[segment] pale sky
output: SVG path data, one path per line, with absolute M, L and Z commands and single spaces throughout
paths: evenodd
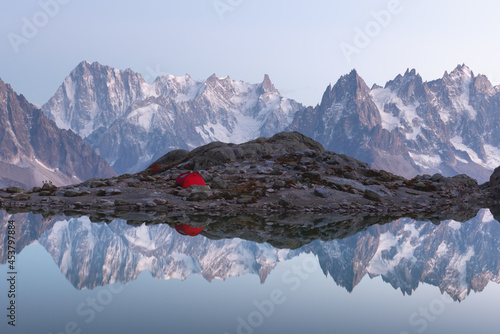
M 383 84 L 408 68 L 416 68 L 426 81 L 441 78 L 445 70 L 450 71 L 458 64 L 466 63 L 475 73 L 485 74 L 495 83 L 500 83 L 500 66 L 498 62 L 500 51 L 499 24 L 500 2 L 492 0 L 467 1 L 463 0 L 355 0 L 351 1 L 289 0 L 155 0 L 148 1 L 114 0 L 33 0 L 11 1 L 0 1 L 0 77 L 34 104 L 43 104 L 52 96 L 65 77 L 83 60 L 94 61 L 121 69 L 129 68 L 140 73 L 151 82 L 157 74 L 191 75 L 196 80 L 204 80 L 214 73 L 221 77 L 228 75 L 233 79 L 259 83 L 266 72 L 282 94 L 306 105 L 318 104 L 326 87 L 355 67 L 370 87 L 374 83 Z

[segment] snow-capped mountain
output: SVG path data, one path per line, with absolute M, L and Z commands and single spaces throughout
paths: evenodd
M 136 279 L 142 271 L 149 271 L 153 277 L 164 279 L 185 279 L 191 275 L 202 276 L 209 281 L 248 274 L 258 274 L 263 282 L 274 267 L 281 260 L 280 253 L 286 253 L 266 244 L 260 244 L 238 239 L 211 240 L 203 236 L 191 237 L 183 236 L 167 225 L 142 226 L 138 227 L 127 225 L 125 221 L 116 220 L 110 224 L 100 223 L 91 223 L 87 216 L 57 222 L 39 238 L 38 242 L 46 248 L 69 281 L 77 288 L 91 288 L 116 282 L 124 283 Z
M 446 176 L 451 176 L 461 173 L 465 173 L 483 182 L 487 181 L 493 169 L 500 165 L 500 86 L 494 87 L 484 75 L 476 76 L 466 65 L 460 65 L 451 73 L 445 73 L 442 79 L 425 83 L 415 70 L 409 70 L 386 84 L 384 88 L 375 85 L 370 90 L 355 70 L 340 79 L 333 87 L 329 86 L 324 94 L 321 104 L 314 108 L 309 108 L 298 112 L 293 123 L 288 129 L 299 131 L 322 143 L 326 148 L 339 153 L 344 153 L 369 163 L 374 168 L 387 170 L 406 177 L 412 177 L 418 174 L 426 174 L 441 173 Z
M 52 98 L 41 108 L 50 119 L 54 120 L 59 128 L 72 130 L 84 138 L 100 128 L 107 128 L 114 120 L 123 115 L 129 106 L 135 101 L 146 95 L 148 87 L 140 74 L 135 73 L 129 69 L 121 71 L 95 63 L 81 62 L 65 79 Z
M 41 110 L 31 104 L 21 95 L 16 94 L 10 85 L 5 84 L 0 78 L 0 187 L 15 186 L 27 187 L 42 186 L 42 181 L 50 180 L 57 185 L 66 185 L 80 182 L 87 179 L 98 177 L 109 177 L 114 175 L 113 171 L 104 159 L 100 157 L 77 135 L 71 131 L 59 129 L 54 122 L 48 119 Z
M 250 84 L 228 78 L 219 78 L 213 75 L 205 81 L 195 81 L 188 75 L 181 77 L 171 75 L 158 77 L 152 84 L 145 82 L 141 75 L 128 70 L 121 71 L 95 63 L 82 62 L 68 76 L 52 98 L 41 109 L 62 128 L 69 128 L 80 134 L 118 173 L 133 172 L 141 170 L 170 150 L 180 148 L 190 149 L 214 141 L 239 143 L 263 136 L 270 136 L 286 128 L 292 121 L 295 114 L 304 107 L 295 101 L 282 97 L 266 74 L 261 84 Z
M 56 217 L 49 222 L 31 214 L 5 215 L 0 217 L 0 227 L 5 227 L 9 218 L 15 219 L 18 233 L 17 252 L 36 240 L 45 247 L 68 280 L 77 288 L 91 288 L 116 282 L 124 283 L 136 279 L 142 271 L 148 271 L 155 277 L 162 279 L 185 279 L 190 275 L 201 276 L 210 281 L 249 274 L 258 275 L 263 283 L 277 264 L 305 253 L 317 255 L 322 271 L 334 279 L 335 283 L 351 292 L 365 278 L 381 277 L 395 289 L 399 289 L 406 294 L 412 294 L 423 282 L 435 286 L 456 300 L 464 300 L 471 291 L 481 292 L 490 282 L 500 283 L 500 225 L 488 209 L 483 209 L 471 220 L 462 224 L 452 220 L 444 221 L 437 225 L 431 222 L 420 222 L 406 218 L 383 225 L 375 225 L 350 237 L 328 241 L 318 240 L 294 250 L 278 249 L 266 243 L 260 243 L 239 239 L 225 239 L 213 240 L 201 235 L 194 237 L 182 236 L 168 225 L 152 225 L 132 226 L 121 220 L 116 220 L 111 223 L 91 223 L 87 217 L 73 218 Z M 3 242 L 0 246 L 0 263 L 6 263 L 6 238 L 0 237 Z
M 419 222 L 405 218 L 386 225 L 372 227 L 351 237 L 327 242 L 316 241 L 297 250 L 291 251 L 288 256 L 293 257 L 304 252 L 312 253 L 318 256 L 321 267 L 325 274 L 329 274 L 337 284 L 351 292 L 367 274 L 370 278 L 380 276 L 395 289 L 399 289 L 404 293 L 411 294 L 423 282 L 440 288 L 455 300 L 464 300 L 471 291 L 480 292 L 491 282 L 500 283 L 500 242 L 498 237 L 500 233 L 500 226 L 488 209 L 484 209 L 473 219 L 467 222 L 445 221 L 437 225 L 430 222 Z
M 120 70 L 94 63 L 82 62 L 70 74 L 42 110 L 62 128 L 71 129 L 81 135 L 119 173 L 139 171 L 170 150 L 179 148 L 190 149 L 214 141 L 239 143 L 263 136 L 270 136 L 282 130 L 298 131 L 322 143 L 327 149 L 346 154 L 371 164 L 372 168 L 383 169 L 407 177 L 423 174 L 441 173 L 446 176 L 465 173 L 483 182 L 488 180 L 492 170 L 500 164 L 500 86 L 494 87 L 484 75 L 476 75 L 464 64 L 437 80 L 425 83 L 415 70 L 410 70 L 387 83 L 384 88 L 376 85 L 370 89 L 355 70 L 339 79 L 334 86 L 328 86 L 319 105 L 306 108 L 293 100 L 281 96 L 266 74 L 261 84 L 251 84 L 213 75 L 204 81 L 197 81 L 188 76 L 160 76 L 151 84 L 145 82 L 141 75 L 130 70 Z

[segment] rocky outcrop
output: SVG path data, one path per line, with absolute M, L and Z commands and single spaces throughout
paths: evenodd
M 167 165 L 189 161 L 189 163 L 182 166 L 187 169 L 198 170 L 203 170 L 213 166 L 217 166 L 240 161 L 247 161 L 274 156 L 278 154 L 289 154 L 309 150 L 319 153 L 326 151 L 321 144 L 297 132 L 286 133 L 284 132 L 277 134 L 271 138 L 261 138 L 245 143 L 238 145 L 219 142 L 214 142 L 196 149 L 190 152 L 183 150 L 175 150 L 166 154 L 164 157 L 153 163 L 153 165 Z
M 125 174 L 115 178 L 90 180 L 80 184 L 58 188 L 48 185 L 19 193 L 0 192 L 0 205 L 9 208 L 75 210 L 85 212 L 151 210 L 159 213 L 181 211 L 186 213 L 215 212 L 227 214 L 278 212 L 301 213 L 305 212 L 366 215 L 382 215 L 388 217 L 412 216 L 436 218 L 448 215 L 469 216 L 481 208 L 494 203 L 489 184 L 479 186 L 475 180 L 465 175 L 460 175 L 450 178 L 439 174 L 418 176 L 410 180 L 384 171 L 371 169 L 368 164 L 347 156 L 324 150 L 323 146 L 298 132 L 280 133 L 270 138 L 262 138 L 238 145 L 215 142 L 190 151 L 175 151 L 160 159 L 143 172 L 135 174 Z M 172 187 L 180 173 L 196 171 L 204 177 L 207 186 L 193 186 L 187 189 Z

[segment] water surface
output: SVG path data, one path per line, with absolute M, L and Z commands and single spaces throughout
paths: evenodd
M 476 217 L 466 222 L 444 221 L 437 224 L 404 218 L 382 225 L 374 225 L 353 235 L 304 241 L 294 247 L 277 247 L 265 242 L 226 237 L 218 224 L 207 224 L 199 236 L 184 236 L 167 224 L 131 225 L 118 218 L 109 223 L 92 223 L 88 217 L 60 217 L 44 219 L 39 215 L 1 213 L 1 234 L 0 301 L 4 313 L 0 327 L 2 333 L 296 333 L 498 333 L 496 311 L 500 298 L 500 225 L 486 208 L 480 211 Z M 16 220 L 16 280 L 16 327 L 9 326 L 6 319 L 8 299 L 7 226 L 10 219 Z M 260 239 L 267 237 L 259 230 Z

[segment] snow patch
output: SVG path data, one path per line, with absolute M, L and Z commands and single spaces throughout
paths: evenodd
M 436 255 L 439 256 L 443 256 L 447 254 L 448 252 L 448 248 L 447 244 L 443 241 L 439 246 L 436 252 Z
M 49 171 L 54 173 L 55 172 L 59 170 L 58 168 L 54 169 L 48 167 L 41 162 L 36 158 L 34 158 L 33 161 L 34 161 L 43 168 Z
M 468 290 L 467 275 L 467 262 L 473 257 L 475 253 L 473 247 L 468 247 L 465 255 L 459 256 L 461 255 L 456 255 L 451 259 L 450 263 L 450 267 L 457 271 L 460 286 L 462 291 L 458 297 L 462 301 L 467 295 Z
M 496 221 L 493 215 L 489 209 L 484 209 L 482 213 L 482 216 L 481 220 L 483 223 L 487 223 L 491 222 Z
M 134 110 L 127 115 L 127 119 L 130 119 L 143 128 L 147 131 L 151 128 L 153 119 L 154 121 L 155 114 L 157 114 L 160 106 L 156 104 L 152 104 L 145 107 L 139 108 Z
M 401 125 L 400 119 L 392 114 L 385 111 L 385 105 L 392 102 L 392 100 L 395 95 L 390 89 L 379 88 L 371 91 L 371 95 L 380 113 L 382 121 L 382 127 L 387 130 L 391 131 L 397 128 Z
M 415 224 L 405 224 L 404 229 L 404 231 L 409 231 L 411 233 L 411 237 L 413 238 L 417 238 L 421 235 L 420 234 L 415 227 Z
M 448 222 L 448 226 L 454 230 L 456 231 L 460 230 L 462 224 L 459 222 L 457 221 L 451 220 Z
M 195 129 L 205 142 L 218 141 L 229 143 L 235 143 L 237 144 L 252 140 L 259 137 L 260 132 L 261 122 L 250 116 L 246 116 L 240 113 L 235 114 L 236 118 L 233 131 L 220 123 L 210 123 L 196 127 Z
M 149 233 L 149 227 L 144 224 L 139 227 L 132 230 L 133 234 L 126 234 L 125 237 L 128 242 L 139 247 L 149 250 L 153 250 L 157 248 Z
M 491 145 L 485 143 L 484 147 L 486 154 L 488 158 L 486 165 L 487 165 L 489 169 L 493 170 L 499 166 L 500 166 L 500 149 Z
M 417 113 L 417 109 L 420 104 L 418 103 L 411 105 L 405 105 L 403 101 L 399 98 L 395 92 L 387 88 L 378 88 L 380 89 L 375 89 L 370 92 L 374 102 L 380 113 L 382 121 L 382 127 L 388 131 L 392 131 L 398 128 L 403 128 L 402 124 L 402 120 L 405 120 L 407 124 L 412 124 L 416 120 L 421 120 Z M 422 131 L 422 127 L 414 127 L 412 132 L 406 135 L 406 140 L 415 140 Z M 400 111 L 399 115 L 397 116 L 385 111 L 385 106 L 388 104 L 395 104 Z
M 422 154 L 414 154 L 416 153 L 409 152 L 410 157 L 411 157 L 415 164 L 425 169 L 429 169 L 438 167 L 442 162 L 442 160 L 440 156 L 434 156 Z
M 450 140 L 453 145 L 457 150 L 466 152 L 469 156 L 472 162 L 473 162 L 490 170 L 493 170 L 500 165 L 500 149 L 488 144 L 484 144 L 484 148 L 487 156 L 487 161 L 483 161 L 474 150 L 467 146 L 463 142 L 463 138 L 460 136 L 455 136 Z M 456 159 L 463 162 L 463 159 Z
M 369 263 L 366 271 L 373 275 L 386 275 L 390 272 L 394 271 L 394 268 L 404 259 L 408 259 L 411 261 L 417 261 L 413 253 L 417 246 L 411 244 L 411 238 L 404 240 L 399 240 L 396 236 L 389 232 L 386 232 L 380 236 L 379 242 L 379 246 L 375 254 Z M 392 247 L 396 247 L 397 254 L 391 259 L 384 259 L 382 253 L 384 251 L 389 251 Z

